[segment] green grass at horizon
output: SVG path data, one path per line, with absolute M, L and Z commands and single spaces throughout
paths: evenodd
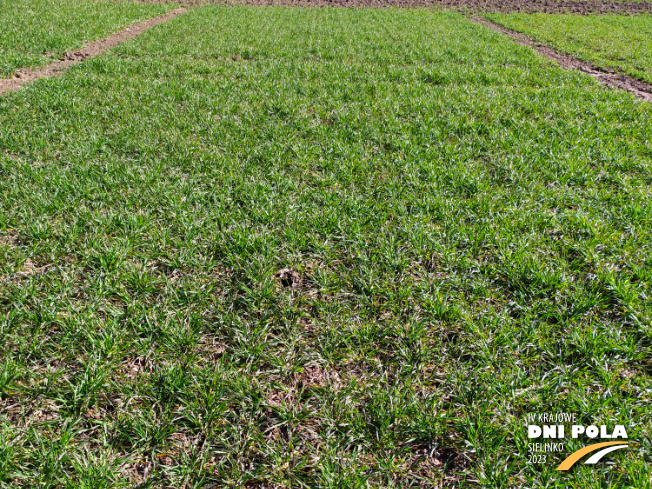
M 130 487 L 149 473 L 148 487 L 239 487 L 256 484 L 283 487 L 552 487 L 558 488 L 649 487 L 650 349 L 652 306 L 651 107 L 626 93 L 608 90 L 580 73 L 565 70 L 503 36 L 454 14 L 429 11 L 207 7 L 189 12 L 55 79 L 42 80 L 0 99 L 0 434 L 0 487 Z M 635 448 L 610 457 L 617 465 L 579 466 L 565 475 L 554 470 L 564 456 L 591 440 L 580 439 L 542 465 L 527 465 L 526 413 L 576 412 L 584 422 L 626 425 Z M 297 286 L 277 277 L 284 268 L 294 270 Z
M 39 66 L 56 59 L 64 53 L 81 47 L 85 41 L 103 38 L 125 26 L 163 13 L 174 7 L 163 4 L 145 4 L 125 1 L 115 2 L 80 0 L 0 0 L 0 78 L 6 78 L 20 68 Z
M 560 51 L 605 68 L 611 68 L 652 84 L 652 15 L 646 14 L 625 16 L 621 15 L 582 15 L 532 14 L 490 14 L 488 18 L 504 26 L 525 34 Z

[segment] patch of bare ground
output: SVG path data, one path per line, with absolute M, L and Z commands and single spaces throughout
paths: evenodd
M 41 78 L 54 77 L 59 76 L 72 66 L 85 60 L 99 55 L 116 46 L 141 34 L 145 31 L 157 25 L 167 21 L 187 11 L 187 9 L 182 7 L 161 15 L 130 26 L 105 38 L 91 42 L 78 51 L 67 53 L 58 60 L 43 67 L 31 69 L 20 69 L 9 79 L 0 79 L 0 95 L 18 89 L 25 84 Z
M 128 463 L 122 467 L 122 472 L 125 477 L 132 485 L 131 487 L 146 487 L 145 483 L 153 469 L 153 465 L 151 461 L 147 459 L 142 459 L 138 460 L 135 460 Z
M 428 481 L 440 480 L 440 485 L 436 487 L 456 487 L 460 484 L 462 479 L 461 474 L 471 466 L 472 461 L 468 454 L 459 451 L 452 447 L 441 447 L 437 448 L 425 447 L 414 447 L 412 454 L 404 461 L 407 466 L 404 470 L 408 474 L 407 478 L 410 482 L 409 487 L 433 487 Z
M 21 278 L 25 279 L 38 274 L 44 273 L 51 269 L 53 265 L 47 265 L 38 267 L 31 258 L 26 258 L 22 263 L 19 268 L 15 271 L 13 275 L 7 276 L 0 275 L 0 283 L 11 281 L 15 283 L 20 281 Z M 20 244 L 19 236 L 11 230 L 10 230 L 4 234 L 0 234 L 0 247 L 15 248 Z
M 300 274 L 292 269 L 287 268 L 279 271 L 274 277 L 279 280 L 283 287 L 288 288 L 301 288 L 302 284 L 302 278 Z
M 559 52 L 550 47 L 537 42 L 528 36 L 511 30 L 484 18 L 475 17 L 470 20 L 506 35 L 519 44 L 533 48 L 539 53 L 548 58 L 555 61 L 564 68 L 579 70 L 591 76 L 606 86 L 627 91 L 633 94 L 637 97 L 648 102 L 652 102 L 652 85 L 620 73 L 616 73 L 580 60 L 570 55 Z
M 652 2 L 641 2 L 633 3 L 613 1 L 607 2 L 596 0 L 577 0 L 573 1 L 555 0 L 179 0 L 182 5 L 194 6 L 210 4 L 225 5 L 284 6 L 311 7 L 377 8 L 441 8 L 473 13 L 483 12 L 488 13 L 505 13 L 514 12 L 531 13 L 535 12 L 554 13 L 578 13 L 582 14 L 597 13 L 603 14 L 610 13 L 647 13 L 652 12 Z M 167 2 L 167 0 L 143 0 L 149 3 L 156 3 Z
M 6 246 L 10 247 L 15 245 L 18 241 L 18 235 L 11 230 L 9 230 L 4 234 L 0 235 L 0 246 Z

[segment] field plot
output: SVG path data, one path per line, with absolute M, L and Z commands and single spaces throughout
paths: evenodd
M 649 487 L 652 285 L 652 107 L 622 92 L 606 90 L 581 73 L 569 72 L 460 15 L 433 11 L 202 7 L 164 24 L 106 55 L 85 62 L 58 79 L 44 80 L 0 99 L 0 485 L 28 487 L 226 487 Z M 577 412 L 606 425 L 625 418 L 633 445 L 614 466 L 580 467 L 565 475 L 553 470 L 561 459 L 542 465 L 526 463 L 526 412 Z
M 1 0 L 0 5 L 0 78 L 7 77 L 15 72 L 18 68 L 42 65 L 58 57 L 67 51 L 78 48 L 86 41 L 102 38 L 127 25 L 165 12 L 173 8 L 168 5 L 148 5 L 131 2 L 106 2 L 83 0 L 79 1 L 63 0 Z
M 621 16 L 617 15 L 584 16 L 533 14 L 507 14 L 505 15 L 491 15 L 487 17 L 504 26 L 525 34 L 558 50 L 575 56 L 580 59 L 594 63 L 598 66 L 627 74 L 652 84 L 652 15 Z

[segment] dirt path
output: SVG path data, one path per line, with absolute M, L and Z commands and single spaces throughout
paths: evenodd
M 26 83 L 42 78 L 59 76 L 72 66 L 88 58 L 97 56 L 127 40 L 134 38 L 150 28 L 167 21 L 187 11 L 187 8 L 178 8 L 160 16 L 149 19 L 127 27 L 103 39 L 90 42 L 80 50 L 65 54 L 61 59 L 43 67 L 28 69 L 20 69 L 9 79 L 0 79 L 0 95 L 10 91 L 16 90 Z
M 578 59 L 570 55 L 559 52 L 548 46 L 538 43 L 528 36 L 524 34 L 509 29 L 484 18 L 472 17 L 470 20 L 506 35 L 521 45 L 528 46 L 534 49 L 541 54 L 559 63 L 560 66 L 569 69 L 576 69 L 588 74 L 605 85 L 614 88 L 625 90 L 646 101 L 652 102 L 652 85 L 629 76 L 604 69 L 587 62 Z

